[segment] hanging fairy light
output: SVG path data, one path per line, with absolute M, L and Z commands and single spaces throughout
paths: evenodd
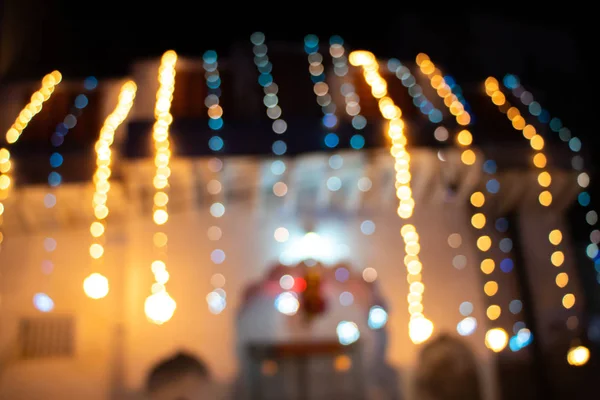
M 508 74 L 503 78 L 503 83 L 506 88 L 510 90 L 514 97 L 520 100 L 523 105 L 526 106 L 530 115 L 537 118 L 540 123 L 547 124 L 552 132 L 557 133 L 560 139 L 567 144 L 569 148 L 574 154 L 571 160 L 572 169 L 576 172 L 576 179 L 578 186 L 583 188 L 578 197 L 578 204 L 586 210 L 588 210 L 585 215 L 586 223 L 592 227 L 592 231 L 589 238 L 590 242 L 586 249 L 586 255 L 594 261 L 598 277 L 597 281 L 600 285 L 600 254 L 597 247 L 600 243 L 600 231 L 596 227 L 598 220 L 598 211 L 591 209 L 591 199 L 589 191 L 585 190 L 590 186 L 590 177 L 588 173 L 584 171 L 585 167 L 583 157 L 579 154 L 582 148 L 582 144 L 581 139 L 573 135 L 571 131 L 568 127 L 564 126 L 562 120 L 556 117 L 551 117 L 550 113 L 545 109 L 534 99 L 533 94 L 525 89 L 516 75 Z
M 32 94 L 30 101 L 20 112 L 15 121 L 8 130 L 5 136 L 8 144 L 14 144 L 19 138 L 28 124 L 42 109 L 43 103 L 49 100 L 56 87 L 62 81 L 62 74 L 58 71 L 54 71 L 43 77 L 40 88 Z M 0 251 L 2 248 L 2 244 L 4 240 L 4 234 L 2 229 L 3 215 L 5 211 L 4 201 L 8 198 L 11 183 L 10 172 L 12 168 L 12 164 L 10 151 L 6 148 L 0 148 Z M 33 297 L 34 305 L 41 311 L 48 312 L 54 308 L 54 302 L 47 294 L 40 292 Z
M 169 128 L 173 118 L 170 112 L 172 98 L 175 87 L 175 69 L 177 61 L 177 54 L 172 49 L 162 55 L 158 75 L 159 86 L 156 97 L 155 113 L 155 121 L 152 134 L 154 140 L 156 172 L 153 181 L 155 190 L 153 212 L 153 220 L 157 228 L 163 226 L 168 220 L 167 206 L 169 199 L 167 191 L 170 173 L 169 163 L 171 156 L 169 137 Z M 156 324 L 163 324 L 172 318 L 176 308 L 176 302 L 168 293 L 165 286 L 170 277 L 166 264 L 166 256 L 167 234 L 158 229 L 154 234 L 153 240 L 156 256 L 151 266 L 155 281 L 152 287 L 152 294 L 146 298 L 144 310 L 148 320 Z
M 345 107 L 344 108 L 345 112 L 351 119 L 352 127 L 355 133 L 350 137 L 350 145 L 352 149 L 359 150 L 365 146 L 365 138 L 361 132 L 367 126 L 367 118 L 361 114 L 360 98 L 356 90 L 355 86 L 352 82 L 346 81 L 340 87 L 340 92 L 344 98 Z M 344 45 L 344 39 L 337 35 L 330 37 L 330 46 L 329 51 L 333 61 L 334 69 L 334 73 L 341 78 L 347 76 L 349 70 L 348 59 Z M 362 192 L 367 192 L 371 189 L 373 184 L 371 180 L 368 176 L 363 176 L 358 179 L 357 184 L 358 189 Z M 363 270 L 363 278 L 366 282 L 373 283 L 377 278 L 377 270 L 372 267 L 368 267 Z M 375 223 L 369 219 L 361 222 L 360 229 L 362 234 L 371 235 L 375 229 Z M 329 164 L 331 168 L 341 168 L 344 159 L 339 155 L 332 155 L 329 160 Z
M 28 104 L 22 109 L 14 122 L 8 130 L 5 135 L 6 140 L 8 144 L 13 144 L 18 141 L 21 134 L 33 117 L 41 111 L 44 103 L 49 100 L 55 88 L 62 81 L 62 74 L 58 71 L 54 71 L 43 77 L 40 89 L 33 93 Z M 1 226 L 1 219 L 5 208 L 3 202 L 8 196 L 8 192 L 11 185 L 11 178 L 9 174 L 12 168 L 12 164 L 10 151 L 6 148 L 0 148 L 0 228 Z M 0 229 L 0 246 L 4 238 L 2 232 Z
M 435 123 L 441 123 L 443 118 L 441 110 L 437 109 L 433 104 L 426 96 L 423 92 L 423 88 L 418 84 L 416 79 L 408 67 L 404 66 L 398 59 L 393 58 L 388 60 L 387 67 L 390 72 L 394 73 L 401 82 L 403 86 L 407 88 L 409 94 L 413 100 L 413 104 L 417 107 L 423 115 L 427 116 L 430 122 Z
M 137 87 L 133 81 L 128 81 L 121 87 L 116 108 L 105 120 L 100 132 L 100 136 L 95 145 L 96 155 L 96 164 L 97 168 L 93 178 L 95 189 L 93 200 L 93 206 L 95 219 L 90 226 L 90 231 L 93 241 L 89 250 L 91 258 L 100 266 L 102 262 L 104 253 L 103 245 L 106 228 L 105 220 L 109 212 L 107 205 L 108 193 L 110 189 L 109 177 L 111 176 L 111 147 L 113 143 L 116 130 L 126 119 L 135 99 Z M 83 281 L 83 288 L 86 295 L 93 299 L 99 299 L 105 297 L 109 291 L 109 280 L 99 272 L 93 272 Z
M 335 129 L 338 125 L 338 118 L 336 115 L 336 105 L 330 93 L 330 88 L 326 80 L 325 68 L 323 64 L 323 57 L 319 50 L 319 38 L 315 35 L 309 34 L 304 39 L 304 48 L 308 58 L 310 76 L 313 83 L 313 90 L 316 96 L 316 102 L 321 108 L 323 113 L 322 122 L 323 127 L 327 132 L 324 139 L 325 146 L 332 149 L 338 147 L 340 140 L 339 136 L 335 133 Z M 337 191 L 341 189 L 342 185 L 340 178 L 332 174 L 325 183 L 329 191 Z M 329 167 L 334 170 L 340 169 L 343 164 L 343 157 L 338 154 L 334 154 L 329 159 Z
M 465 126 L 470 124 L 473 118 L 459 98 L 453 91 L 453 87 L 448 84 L 440 69 L 433 63 L 428 55 L 424 53 L 419 53 L 416 58 L 416 62 L 421 71 L 429 80 L 430 84 L 444 103 L 451 115 L 453 115 L 459 127 L 459 132 L 455 135 L 456 145 L 462 149 L 461 162 L 469 166 L 474 164 L 476 160 L 476 155 L 471 146 L 473 142 L 473 135 Z M 477 190 L 471 194 L 470 201 L 475 210 L 471 217 L 471 225 L 478 230 L 483 230 L 488 223 L 489 217 L 482 211 L 488 197 L 481 191 Z M 481 270 L 486 276 L 492 274 L 495 268 L 495 261 L 487 255 L 492 246 L 492 241 L 490 236 L 482 234 L 477 236 L 476 246 L 482 254 Z M 484 171 L 490 176 L 486 184 L 487 191 L 490 195 L 499 193 L 499 182 L 494 177 L 496 170 L 496 163 L 492 160 L 486 160 L 483 165 Z M 489 297 L 493 297 L 500 291 L 497 281 L 489 279 L 485 281 L 483 289 L 485 294 Z M 486 311 L 486 316 L 491 322 L 498 320 L 502 312 L 502 308 L 496 304 L 491 304 Z M 500 352 L 504 347 L 500 349 L 496 346 L 490 349 Z M 492 328 L 488 332 L 496 332 L 496 328 Z M 500 344 L 504 341 L 496 341 L 495 344 Z
M 218 132 L 223 126 L 223 110 L 220 104 L 221 82 L 218 66 L 218 57 L 216 51 L 210 50 L 203 54 L 203 67 L 205 71 L 205 78 L 208 91 L 205 101 L 209 118 L 208 124 L 213 134 L 208 143 L 215 156 L 210 161 L 211 172 L 218 173 L 224 168 L 224 160 L 218 156 L 218 152 L 223 148 L 224 142 Z M 226 282 L 225 277 L 220 273 L 214 273 L 209 281 L 214 288 L 206 297 L 209 311 L 214 314 L 220 314 L 226 307 L 226 293 L 223 288 Z M 220 203 L 211 203 L 210 214 L 215 220 L 214 224 L 208 230 L 207 234 L 211 241 L 218 242 L 222 236 L 222 231 L 217 222 L 224 214 L 226 208 Z M 216 265 L 221 265 L 225 260 L 225 252 L 219 247 L 215 247 L 210 254 L 211 262 Z M 223 191 L 222 182 L 217 178 L 209 181 L 207 185 L 207 191 L 212 195 L 217 195 Z
M 63 182 L 63 178 L 59 168 L 63 165 L 64 158 L 58 150 L 64 142 L 69 130 L 75 127 L 78 121 L 77 119 L 81 114 L 83 109 L 87 107 L 88 103 L 88 99 L 84 92 L 75 97 L 75 99 L 72 107 L 69 112 L 65 117 L 55 128 L 50 140 L 52 145 L 55 149 L 49 159 L 51 170 L 48 176 L 48 181 L 49 191 L 44 198 L 44 206 L 49 209 L 53 209 L 57 203 L 57 197 L 56 192 Z M 43 247 L 47 255 L 42 262 L 42 272 L 46 275 L 50 275 L 54 269 L 54 263 L 52 255 L 57 248 L 58 244 L 56 238 L 51 235 L 43 239 Z M 48 294 L 39 291 L 33 298 L 34 305 L 40 312 L 50 312 L 54 307 L 54 302 Z M 93 90 L 97 87 L 97 80 L 93 77 L 89 77 L 84 80 L 84 88 L 85 92 Z
M 367 119 L 361 113 L 360 98 L 354 85 L 350 82 L 345 82 L 340 86 L 340 91 L 344 99 L 346 114 L 351 118 L 351 122 L 354 132 L 355 132 L 350 139 L 350 145 L 352 149 L 359 150 L 365 146 L 365 137 L 360 133 L 367 126 Z M 338 76 L 343 77 L 347 75 L 349 69 L 348 62 L 344 45 L 344 40 L 339 36 L 335 35 L 330 38 L 330 46 L 329 51 L 333 61 L 334 67 L 334 73 Z
M 267 116 L 272 120 L 272 129 L 275 134 L 279 135 L 283 135 L 287 129 L 287 123 L 282 117 L 282 108 L 278 105 L 279 101 L 277 94 L 279 89 L 271 74 L 273 66 L 268 57 L 268 49 L 265 43 L 265 35 L 261 32 L 256 32 L 251 35 L 250 40 L 253 44 L 254 62 L 259 73 L 258 82 L 263 89 L 265 95 L 262 101 L 266 107 Z M 272 187 L 273 193 L 278 197 L 284 197 L 288 191 L 288 187 L 284 180 L 283 174 L 285 173 L 287 167 L 284 159 L 282 158 L 287 151 L 287 143 L 282 139 L 276 139 L 272 145 L 272 149 L 275 159 L 271 165 L 271 172 L 280 178 Z
M 537 179 L 540 190 L 538 201 L 542 206 L 547 207 L 551 205 L 552 201 L 552 194 L 549 188 L 553 179 L 550 173 L 547 169 L 547 158 L 544 152 L 545 143 L 542 137 L 531 124 L 527 124 L 525 119 L 517 108 L 512 106 L 500 89 L 498 81 L 493 77 L 488 77 L 485 82 L 485 91 L 493 103 L 499 107 L 501 111 L 506 109 L 506 114 L 508 118 L 512 123 L 513 128 L 522 132 L 523 136 L 529 141 L 534 153 L 532 160 L 535 167 L 540 171 Z M 564 254 L 559 247 L 562 242 L 563 234 L 560 229 L 553 229 L 548 236 L 549 242 L 555 247 L 550 257 L 550 261 L 553 266 L 557 268 L 561 268 L 565 260 Z M 569 275 L 565 272 L 559 272 L 556 277 L 555 282 L 558 288 L 563 289 L 567 287 L 569 280 Z M 575 304 L 576 299 L 574 294 L 569 292 L 562 297 L 562 306 L 569 311 Z
M 402 111 L 387 94 L 387 81 L 380 75 L 378 62 L 372 53 L 365 51 L 353 51 L 350 55 L 349 60 L 352 65 L 362 67 L 364 79 L 371 88 L 372 95 L 378 100 L 380 112 L 385 119 L 389 120 L 388 130 L 387 132 L 392 141 L 390 152 L 395 157 L 396 182 L 397 196 L 399 200 L 398 216 L 403 219 L 408 219 L 412 216 L 415 204 L 410 186 L 411 177 L 410 172 L 410 155 L 405 147 L 407 142 L 403 132 L 405 123 L 401 120 Z M 433 323 L 425 317 L 422 301 L 425 286 L 422 282 L 421 274 L 423 267 L 419 257 L 420 249 L 419 236 L 413 224 L 405 224 L 401 229 L 401 235 L 404 241 L 406 254 L 404 261 L 408 274 L 407 278 L 410 285 L 408 298 L 410 319 L 409 326 L 409 335 L 414 344 L 423 343 L 431 337 L 434 327 Z

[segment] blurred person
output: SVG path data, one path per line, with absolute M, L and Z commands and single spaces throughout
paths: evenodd
M 461 339 L 447 335 L 441 335 L 427 343 L 420 353 L 415 382 L 416 398 L 420 400 L 481 400 L 482 398 L 476 359 L 470 348 Z
M 150 400 L 215 400 L 220 398 L 217 393 L 215 385 L 210 377 L 210 373 L 207 366 L 200 360 L 193 356 L 182 352 L 179 352 L 170 358 L 163 360 L 153 367 L 148 376 L 146 388 Z

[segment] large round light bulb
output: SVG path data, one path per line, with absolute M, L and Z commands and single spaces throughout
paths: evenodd
M 507 345 L 509 340 L 508 335 L 504 329 L 500 328 L 495 328 L 487 331 L 485 337 L 485 343 L 488 348 L 495 352 L 499 352 L 503 350 Z
M 145 304 L 145 313 L 149 321 L 159 325 L 169 321 L 172 317 L 176 308 L 176 302 L 165 290 L 159 291 L 147 297 Z
M 411 320 L 409 324 L 409 336 L 413 343 L 418 344 L 422 343 L 428 340 L 431 336 L 433 332 L 434 326 L 431 321 L 424 317 L 419 317 Z
M 93 273 L 84 280 L 83 286 L 85 294 L 89 297 L 93 299 L 97 299 L 104 298 L 108 294 L 109 290 L 109 283 L 108 279 L 99 273 Z

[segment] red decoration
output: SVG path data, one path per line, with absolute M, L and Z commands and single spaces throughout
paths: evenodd
M 312 271 L 307 273 L 305 278 L 306 286 L 301 298 L 302 302 L 302 309 L 307 319 L 311 320 L 315 317 L 323 313 L 326 309 L 326 302 L 322 292 L 322 284 L 321 275 L 317 272 Z

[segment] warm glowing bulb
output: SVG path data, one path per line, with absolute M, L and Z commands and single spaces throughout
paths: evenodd
M 89 297 L 93 299 L 97 299 L 104 298 L 108 294 L 109 290 L 109 282 L 107 278 L 102 275 L 98 273 L 93 273 L 84 280 L 83 286 L 85 294 Z
M 495 352 L 500 352 L 505 348 L 508 343 L 508 335 L 504 329 L 500 328 L 495 328 L 487 331 L 485 337 L 485 343 L 488 348 Z
M 590 357 L 590 352 L 588 348 L 584 346 L 576 346 L 578 347 L 573 347 L 569 349 L 567 356 L 567 360 L 570 365 L 575 366 L 581 366 L 585 365 L 588 361 Z
M 147 317 L 150 322 L 160 325 L 170 320 L 175 312 L 176 306 L 176 302 L 165 290 L 159 291 L 147 297 L 145 301 L 144 311 Z
M 431 336 L 433 332 L 434 326 L 431 321 L 424 317 L 420 317 L 411 320 L 409 324 L 409 334 L 410 338 L 413 343 L 418 344 L 422 343 L 428 340 Z

